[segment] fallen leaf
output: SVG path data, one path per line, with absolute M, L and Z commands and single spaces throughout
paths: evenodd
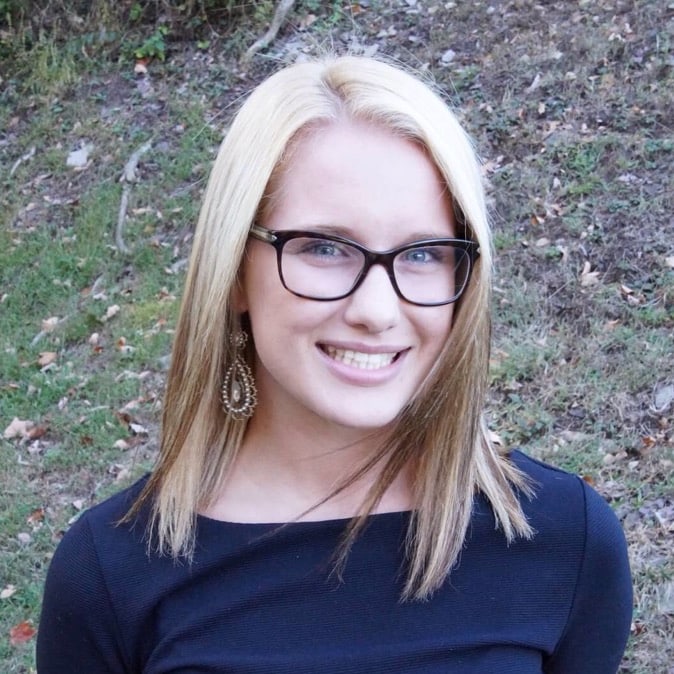
M 36 631 L 30 621 L 22 621 L 10 629 L 10 644 L 14 646 L 28 642 L 36 633 Z
M 130 470 L 126 469 L 127 468 L 122 468 L 117 474 L 115 478 L 115 482 L 120 482 L 127 479 L 130 475 Z
M 36 425 L 27 431 L 26 436 L 25 434 L 26 439 L 32 440 L 36 440 L 42 437 L 47 433 L 48 427 L 44 425 Z
M 569 252 L 568 247 L 561 245 L 557 245 L 556 248 L 560 254 L 560 258 L 562 263 L 564 263 L 568 260 L 569 254 Z
M 589 261 L 586 261 L 580 275 L 580 282 L 581 286 L 586 287 L 594 285 L 599 282 L 599 271 L 591 271 L 591 265 Z
M 646 299 L 643 295 L 628 294 L 624 296 L 628 304 L 632 306 L 639 306 L 645 303 Z
M 0 600 L 8 598 L 15 594 L 16 588 L 14 585 L 8 584 L 0 592 Z
M 585 442 L 592 439 L 593 435 L 577 431 L 568 430 L 564 430 L 560 432 L 560 437 L 567 442 Z
M 29 515 L 27 519 L 27 523 L 28 523 L 35 528 L 43 522 L 45 514 L 44 508 L 38 508 Z
M 301 18 L 299 22 L 299 30 L 305 30 L 311 26 L 317 19 L 317 15 L 309 13 Z
M 134 68 L 134 73 L 139 75 L 143 75 L 147 74 L 148 70 L 147 71 L 147 66 L 149 62 L 149 58 L 140 58 L 142 59 L 137 59 Z
M 139 424 L 135 423 L 130 423 L 129 426 L 130 430 L 136 435 L 144 434 L 146 435 L 148 434 L 148 430 L 143 426 Z
M 441 63 L 446 64 L 451 63 L 456 57 L 456 52 L 450 48 L 448 49 L 442 54 L 440 59 Z
M 654 394 L 654 410 L 659 413 L 666 411 L 674 400 L 674 384 L 670 384 L 668 385 L 662 386 L 657 389 Z
M 34 426 L 34 422 L 27 420 L 20 420 L 19 418 L 15 417 L 9 425 L 5 429 L 3 435 L 4 439 L 11 439 L 17 437 L 28 438 L 28 433 Z
M 117 348 L 121 353 L 126 354 L 132 353 L 136 348 L 127 343 L 125 337 L 120 337 L 117 342 Z
M 119 305 L 113 304 L 108 307 L 104 316 L 102 320 L 106 321 L 110 319 L 119 313 L 120 309 Z
M 83 146 L 77 150 L 70 152 L 66 161 L 66 165 L 72 168 L 79 169 L 86 167 L 89 158 L 90 146 Z
M 45 367 L 55 362 L 57 358 L 58 354 L 56 352 L 47 351 L 39 353 L 38 362 L 39 367 Z
M 43 447 L 38 440 L 36 440 L 28 444 L 27 449 L 29 455 L 35 455 L 40 453 L 43 451 Z
M 542 73 L 541 75 L 540 71 L 539 73 L 537 73 L 533 80 L 527 89 L 525 89 L 525 93 L 531 93 L 534 91 L 540 86 Z
M 658 588 L 658 608 L 660 613 L 666 615 L 674 616 L 674 581 L 669 581 Z
M 47 333 L 53 331 L 57 326 L 59 322 L 59 318 L 54 316 L 49 318 L 45 319 L 41 322 L 41 327 L 42 331 Z

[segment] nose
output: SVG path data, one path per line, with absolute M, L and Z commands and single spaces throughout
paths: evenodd
M 374 264 L 370 269 L 360 285 L 353 294 L 346 298 L 348 303 L 345 313 L 345 320 L 351 325 L 364 327 L 369 332 L 375 333 L 382 332 L 396 325 L 400 319 L 401 303 L 392 285 L 387 272 L 384 267 L 379 264 Z

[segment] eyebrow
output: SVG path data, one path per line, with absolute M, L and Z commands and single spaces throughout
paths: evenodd
M 315 233 L 338 236 L 359 242 L 359 238 L 355 236 L 352 230 L 343 226 L 328 224 L 308 224 L 299 228 L 299 231 L 305 231 Z M 445 239 L 460 238 L 455 235 L 450 235 L 445 233 L 417 230 L 406 235 L 399 245 L 404 245 L 418 241 L 429 239 Z

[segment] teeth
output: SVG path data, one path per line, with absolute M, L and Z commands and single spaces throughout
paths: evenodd
M 335 360 L 356 368 L 373 370 L 389 366 L 396 356 L 396 352 L 388 353 L 366 353 L 349 350 L 340 349 L 330 346 L 325 346 L 324 349 L 329 356 Z

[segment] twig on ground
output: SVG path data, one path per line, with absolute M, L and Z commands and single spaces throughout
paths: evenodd
M 33 347 L 37 345 L 46 335 L 54 331 L 58 327 L 62 325 L 70 319 L 72 315 L 67 315 L 60 319 L 59 319 L 57 323 L 48 329 L 44 329 L 37 333 L 30 343 L 30 346 Z
M 266 48 L 275 38 L 287 15 L 294 5 L 296 0 L 280 0 L 276 8 L 268 31 L 261 37 L 247 50 L 242 59 L 243 64 L 249 62 L 256 53 L 262 49 Z
M 117 248 L 121 253 L 126 254 L 130 252 L 123 239 L 123 231 L 129 199 L 132 184 L 137 181 L 136 169 L 141 156 L 151 149 L 151 141 L 148 141 L 135 150 L 125 165 L 122 174 L 120 178 L 120 182 L 124 183 L 115 233 L 115 244 Z
M 35 155 L 36 151 L 36 147 L 32 146 L 29 151 L 17 159 L 10 170 L 9 177 L 12 177 L 20 165 L 22 163 L 31 159 Z

